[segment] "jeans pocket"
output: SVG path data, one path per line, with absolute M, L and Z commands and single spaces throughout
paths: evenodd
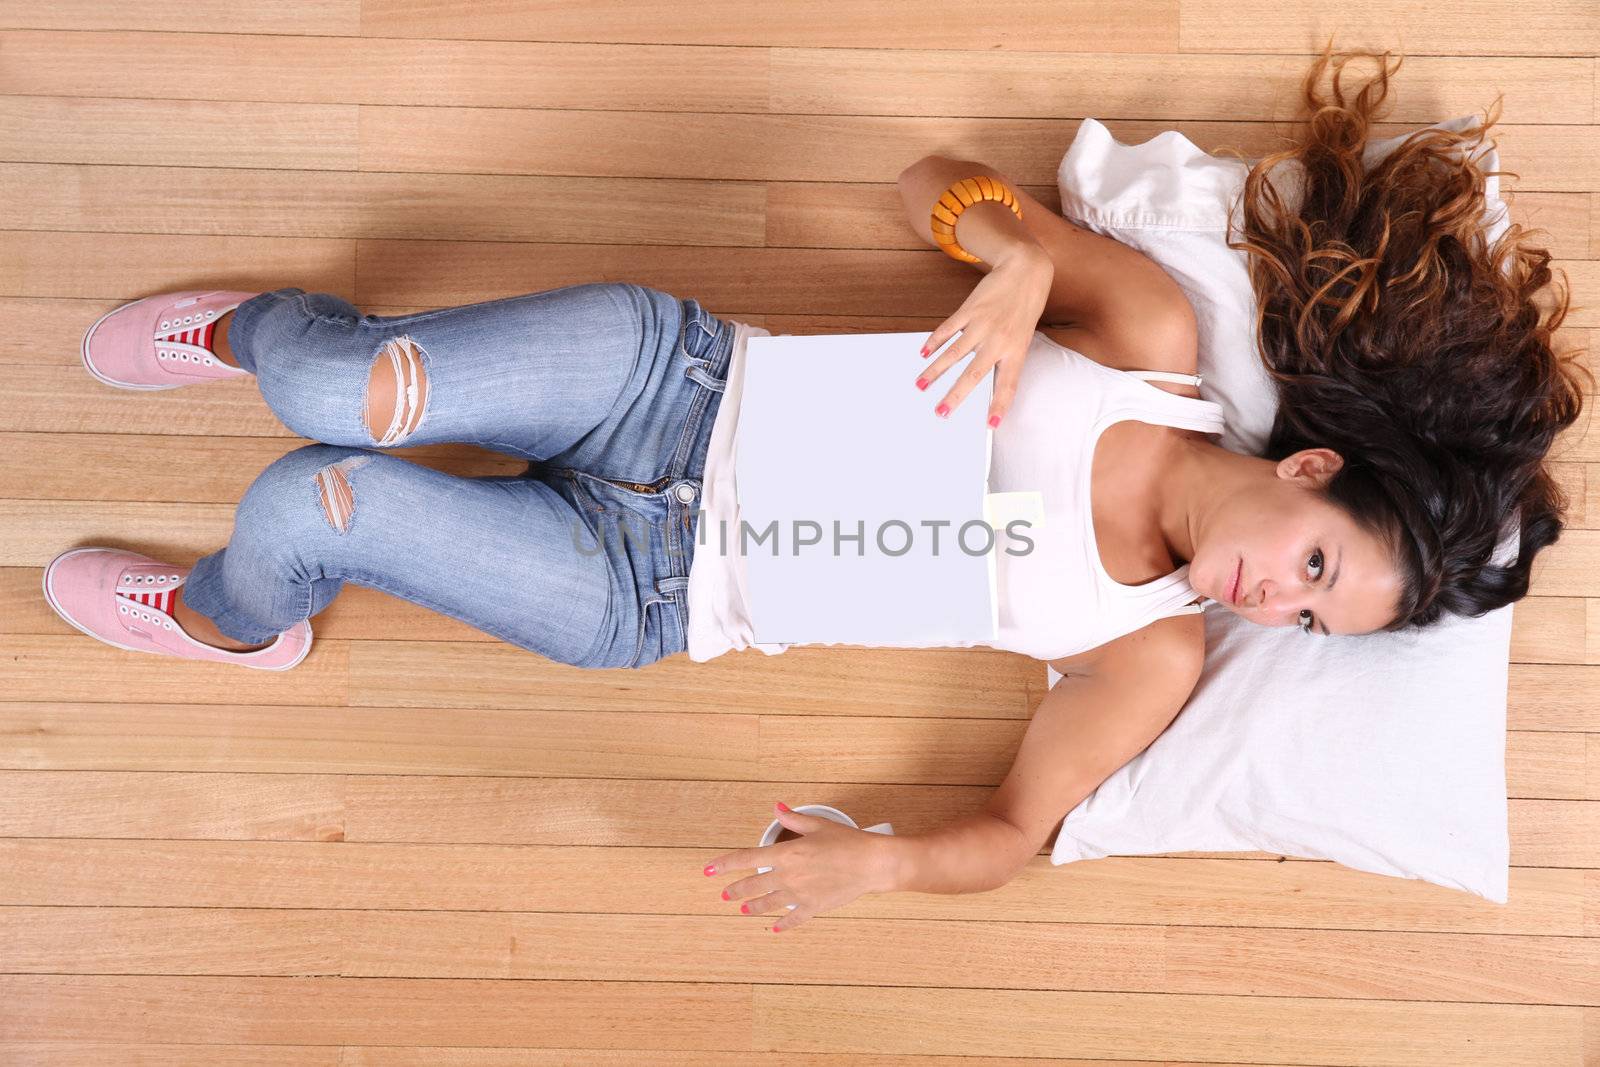
M 661 613 L 667 609 L 661 605 L 672 603 L 672 598 L 668 596 L 652 596 L 642 601 L 640 605 L 637 639 L 635 652 L 628 665 L 631 669 L 640 667 L 644 651 L 649 611 L 653 606 L 657 612 L 658 635 L 663 624 Z
M 694 299 L 685 299 L 683 303 L 683 312 L 677 350 L 679 358 L 685 362 L 685 375 L 718 393 L 724 391 L 726 384 L 726 369 L 712 370 L 718 346 L 723 330 L 731 328 L 705 310 Z

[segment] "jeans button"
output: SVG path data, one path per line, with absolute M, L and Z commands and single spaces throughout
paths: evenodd
M 686 483 L 680 483 L 674 490 L 676 497 L 684 503 L 688 503 L 694 500 L 696 495 L 696 491 L 693 485 Z

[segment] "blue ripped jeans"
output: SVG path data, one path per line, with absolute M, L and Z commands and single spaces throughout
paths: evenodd
M 731 356 L 733 325 L 708 314 L 697 301 L 621 282 L 588 284 L 402 316 L 369 316 L 336 296 L 288 287 L 254 297 L 237 307 L 226 336 L 240 366 L 254 373 L 264 399 L 287 427 L 317 443 L 294 450 L 269 465 L 245 491 L 228 546 L 199 560 L 181 590 L 182 601 L 236 640 L 258 644 L 324 609 L 348 580 L 412 601 L 555 661 L 585 667 L 639 667 L 686 649 L 687 591 L 706 450 Z M 530 460 L 522 474 L 473 478 L 450 476 L 377 448 L 465 442 Z M 369 376 L 379 358 L 422 387 L 390 412 L 366 412 Z

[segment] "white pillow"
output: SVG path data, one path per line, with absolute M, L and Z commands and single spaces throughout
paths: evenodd
M 1418 633 L 1308 639 L 1295 628 L 1261 628 L 1214 604 L 1205 613 L 1207 656 L 1201 682 L 1181 713 L 1159 737 L 1066 815 L 1050 856 L 1054 864 L 1109 855 L 1201 851 L 1260 851 L 1335 861 L 1363 871 L 1422 880 L 1506 903 L 1509 859 L 1504 752 L 1512 605 L 1473 620 L 1451 617 Z M 1197 310 L 1202 395 L 1223 405 L 1227 423 L 1221 444 L 1231 450 L 1259 456 L 1270 432 L 1278 400 L 1256 350 L 1254 300 L 1243 254 L 1225 246 L 1230 210 L 1235 210 L 1248 164 L 1208 155 L 1175 131 L 1136 146 L 1121 145 L 1093 119 L 1084 121 L 1057 172 L 1064 215 L 1141 250 L 1174 276 Z M 1508 225 L 1496 178 L 1489 179 L 1486 225 L 1492 239 Z M 1495 562 L 1516 559 L 1517 530 L 1500 541 Z M 1400 137 L 1368 146 L 1368 166 L 1398 145 Z M 1459 130 L 1474 122 L 1467 116 L 1440 125 Z M 1494 150 L 1483 147 L 1489 170 L 1499 169 Z

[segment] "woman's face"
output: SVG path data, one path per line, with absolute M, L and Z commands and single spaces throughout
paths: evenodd
M 1217 504 L 1190 566 L 1190 585 L 1253 623 L 1276 627 L 1309 625 L 1313 633 L 1336 635 L 1365 634 L 1382 628 L 1394 620 L 1401 580 L 1381 542 L 1357 526 L 1341 508 L 1323 498 L 1319 491 L 1343 463 L 1341 456 L 1329 449 L 1308 449 L 1285 458 L 1274 467 L 1264 468 L 1269 476 L 1244 480 Z M 1229 594 L 1240 575 L 1235 601 Z

